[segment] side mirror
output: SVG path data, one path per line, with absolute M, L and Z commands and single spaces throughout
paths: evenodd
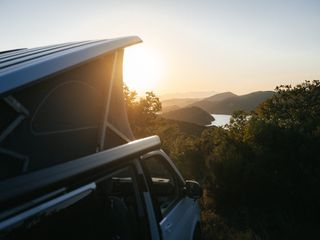
M 187 196 L 194 199 L 198 199 L 202 197 L 203 193 L 203 190 L 199 183 L 195 181 L 191 180 L 186 180 L 186 186 L 185 184 L 186 194 Z

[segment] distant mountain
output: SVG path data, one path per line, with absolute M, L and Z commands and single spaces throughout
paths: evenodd
M 274 92 L 272 91 L 258 91 L 254 92 L 244 95 L 238 96 L 234 94 L 229 92 L 215 95 L 197 102 L 192 103 L 191 106 L 195 106 L 199 107 L 203 109 L 209 113 L 216 114 L 231 114 L 237 110 L 241 110 L 250 111 L 255 109 L 260 103 L 273 96 Z
M 176 105 L 172 105 L 166 106 L 162 105 L 162 113 L 164 113 L 172 111 L 179 109 L 180 109 L 180 107 Z
M 219 101 L 225 100 L 225 99 L 233 97 L 237 97 L 237 95 L 231 92 L 222 92 L 224 93 L 219 93 L 212 96 L 208 97 L 202 100 L 214 102 Z
M 212 91 L 207 91 L 203 92 L 183 92 L 171 93 L 160 95 L 159 97 L 161 101 L 169 99 L 184 98 L 197 98 L 202 99 L 213 95 L 217 93 L 218 92 Z
M 188 108 L 183 108 L 165 113 L 161 114 L 162 117 L 168 119 L 180 121 L 188 122 L 204 126 L 205 125 L 209 125 L 214 119 L 211 115 L 202 109 L 198 107 L 186 107 Z
M 161 101 L 162 105 L 162 111 L 163 113 L 166 112 L 179 109 L 180 108 L 186 107 L 186 106 L 198 101 L 202 100 L 198 98 L 175 98 L 173 99 L 169 99 Z

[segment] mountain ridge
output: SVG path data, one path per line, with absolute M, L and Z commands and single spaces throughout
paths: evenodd
M 215 94 L 209 97 L 202 99 L 203 100 L 215 102 L 216 101 L 221 101 L 231 97 L 234 97 L 239 96 L 231 92 L 223 92 L 221 93 Z
M 210 97 L 211 101 L 207 98 L 197 102 L 192 103 L 191 106 L 195 106 L 199 107 L 208 112 L 214 114 L 231 114 L 237 110 L 252 111 L 261 103 L 274 95 L 274 91 L 256 91 L 251 93 L 238 96 L 238 95 L 233 96 L 230 94 L 228 94 L 232 97 L 228 97 L 222 100 L 216 101 L 212 101 L 214 98 L 214 96 Z
M 170 93 L 159 95 L 159 99 L 160 97 L 161 101 L 171 99 L 188 98 L 195 98 L 202 99 L 214 95 L 218 93 L 214 91 L 191 91 L 189 92 L 182 92 Z

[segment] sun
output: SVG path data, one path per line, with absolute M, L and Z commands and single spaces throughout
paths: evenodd
M 128 86 L 130 90 L 136 91 L 139 95 L 143 95 L 147 91 L 156 91 L 158 85 L 161 79 L 163 70 L 163 65 L 161 59 L 158 54 L 154 50 L 146 48 L 144 45 L 137 45 L 125 49 L 124 59 L 123 66 L 123 77 L 124 83 Z

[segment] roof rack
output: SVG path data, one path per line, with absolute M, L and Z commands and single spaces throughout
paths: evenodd
M 156 136 L 149 137 L 137 140 L 100 152 L 58 165 L 23 175 L 0 182 L 0 202 L 2 203 L 7 202 L 13 198 L 17 198 L 37 192 L 40 193 L 46 187 L 51 186 L 51 190 L 45 190 L 51 192 L 68 185 L 68 181 L 71 181 L 86 174 L 86 175 L 95 171 L 96 174 L 103 169 L 107 166 L 110 166 L 122 160 L 128 160 L 142 155 L 150 151 L 155 150 L 160 148 L 160 138 Z

